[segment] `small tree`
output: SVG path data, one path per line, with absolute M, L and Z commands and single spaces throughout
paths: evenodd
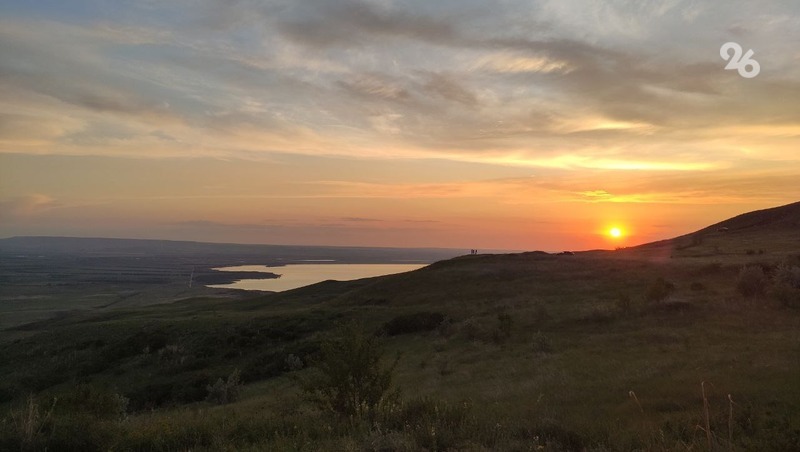
M 321 349 L 321 358 L 316 375 L 303 383 L 304 389 L 323 407 L 345 416 L 362 417 L 386 401 L 394 393 L 390 391 L 393 370 L 396 363 L 386 368 L 381 365 L 383 350 L 375 336 L 364 332 L 354 321 L 338 327 L 333 336 L 322 342 Z
M 219 377 L 213 385 L 207 385 L 208 394 L 205 400 L 218 404 L 225 404 L 233 402 L 238 399 L 241 388 L 241 382 L 240 378 L 241 374 L 238 369 L 235 369 L 228 377 L 226 381 Z

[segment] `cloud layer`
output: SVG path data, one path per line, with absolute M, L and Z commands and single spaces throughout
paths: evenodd
M 67 18 L 55 11 L 24 9 L 4 16 L 0 34 L 4 58 L 0 62 L 0 79 L 4 100 L 0 125 L 5 152 L 164 156 L 187 155 L 255 155 L 273 152 L 463 158 L 494 162 L 510 158 L 532 164 L 562 155 L 581 156 L 588 166 L 596 159 L 691 162 L 722 159 L 735 162 L 745 145 L 768 159 L 780 158 L 796 144 L 800 119 L 800 73 L 796 43 L 800 41 L 800 6 L 787 0 L 754 7 L 750 2 L 632 1 L 456 2 L 373 1 L 207 2 L 134 3 Z M 751 81 L 721 69 L 718 46 L 734 38 L 755 49 L 764 71 Z
M 57 156 L 75 156 L 91 174 L 109 166 L 105 158 L 183 160 L 187 172 L 204 173 L 207 161 L 255 161 L 276 176 L 291 174 L 291 180 L 245 189 L 232 187 L 242 168 L 220 170 L 217 199 L 422 199 L 396 217 L 338 201 L 324 221 L 378 228 L 370 219 L 398 222 L 416 220 L 456 223 L 463 213 L 456 208 L 431 219 L 428 204 L 440 199 L 491 199 L 485 215 L 510 214 L 506 207 L 541 202 L 703 204 L 749 204 L 789 202 L 799 196 L 794 178 L 800 170 L 800 3 L 791 0 L 743 1 L 648 0 L 436 1 L 359 0 L 114 2 L 101 0 L 44 6 L 28 1 L 0 5 L 0 163 L 13 164 L 23 155 L 42 155 L 36 168 L 23 165 L 12 169 L 29 177 L 2 182 L 2 214 L 18 219 L 89 205 L 118 205 L 135 211 L 131 199 L 175 199 L 207 193 L 185 193 L 184 186 L 126 181 L 117 193 L 101 195 L 75 182 L 48 183 L 34 173 L 56 174 Z M 718 49 L 729 40 L 753 50 L 761 66 L 760 76 L 748 80 L 725 68 Z M 227 222 L 221 209 L 187 211 L 179 218 L 158 217 L 165 224 L 208 220 L 218 224 L 251 224 L 247 217 Z M 407 161 L 405 174 L 385 169 Z M 178 168 L 165 178 L 180 180 Z

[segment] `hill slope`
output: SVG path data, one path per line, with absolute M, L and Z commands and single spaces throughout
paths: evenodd
M 731 232 L 744 232 L 751 231 L 759 233 L 769 229 L 794 231 L 800 234 L 800 201 L 786 205 L 765 209 L 745 213 L 709 226 L 699 231 L 701 233 L 715 231 L 722 228 L 726 228 Z
M 533 450 L 552 451 L 665 450 L 800 450 L 800 310 L 767 296 L 745 297 L 736 292 L 739 259 L 758 258 L 768 271 L 789 252 L 778 252 L 778 244 L 793 240 L 791 221 L 773 211 L 756 221 L 751 218 L 728 223 L 742 228 L 715 235 L 719 226 L 704 229 L 703 243 L 679 250 L 681 238 L 627 250 L 554 255 L 538 252 L 503 255 L 468 255 L 436 263 L 413 272 L 347 282 L 329 281 L 286 292 L 221 299 L 198 298 L 154 306 L 82 312 L 0 331 L 0 413 L 14 411 L 0 422 L 0 449 L 98 450 Z M 386 348 L 385 367 L 397 360 L 392 376 L 402 395 L 364 418 L 345 418 L 308 400 L 299 388 L 323 368 L 322 344 L 336 333 L 336 324 L 355 321 L 363 326 L 365 339 L 379 337 Z M 776 248 L 761 254 L 715 254 L 716 265 L 688 255 L 654 261 L 651 250 L 667 249 L 672 254 L 700 248 L 713 239 L 728 250 L 737 246 L 737 236 L 760 240 Z M 52 419 L 28 436 L 17 427 L 27 395 L 42 413 L 58 399 Z M 218 405 L 206 397 L 238 370 L 244 383 L 230 403 Z
M 685 258 L 733 263 L 742 263 L 756 259 L 781 259 L 800 252 L 800 201 L 786 205 L 745 213 L 711 225 L 694 232 L 671 239 L 659 241 L 619 250 L 616 255 L 620 257 L 638 259 L 659 260 Z

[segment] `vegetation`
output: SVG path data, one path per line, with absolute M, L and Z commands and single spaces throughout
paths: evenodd
M 226 404 L 234 402 L 238 399 L 241 388 L 240 373 L 238 369 L 235 369 L 228 377 L 226 381 L 219 377 L 213 385 L 207 385 L 208 396 L 207 394 L 206 400 L 217 404 Z
M 273 450 L 482 450 L 602 451 L 623 450 L 697 451 L 744 450 L 775 451 L 800 450 L 800 366 L 797 333 L 800 329 L 800 256 L 771 253 L 769 243 L 737 244 L 707 233 L 699 244 L 680 253 L 700 253 L 707 246 L 741 250 L 725 255 L 648 259 L 652 250 L 581 253 L 565 256 L 532 253 L 472 256 L 440 262 L 413 273 L 349 282 L 331 282 L 279 294 L 241 295 L 235 299 L 194 298 L 167 304 L 80 312 L 0 330 L 0 450 L 162 451 Z M 767 252 L 748 256 L 746 249 L 763 249 Z
M 675 285 L 662 277 L 658 277 L 654 282 L 650 284 L 645 295 L 645 299 L 650 302 L 661 302 L 667 299 L 675 290 Z
M 768 280 L 763 270 L 760 266 L 745 266 L 740 270 L 736 287 L 738 292 L 745 297 L 755 297 L 764 295 L 767 285 Z
M 362 418 L 373 413 L 378 408 L 391 401 L 391 390 L 393 365 L 385 369 L 382 365 L 382 350 L 375 336 L 367 333 L 357 324 L 352 322 L 339 327 L 331 337 L 322 342 L 318 372 L 303 382 L 303 388 L 322 409 L 329 409 L 343 416 Z
M 392 336 L 430 331 L 435 329 L 441 325 L 445 320 L 445 315 L 440 312 L 434 312 L 422 311 L 398 316 L 385 323 L 381 331 L 388 336 Z
M 782 262 L 776 269 L 773 279 L 773 285 L 770 291 L 772 297 L 778 301 L 782 306 L 790 308 L 800 308 L 800 266 L 792 265 L 786 262 Z

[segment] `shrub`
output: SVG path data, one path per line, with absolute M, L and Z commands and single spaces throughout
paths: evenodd
M 287 370 L 292 371 L 296 371 L 301 369 L 304 367 L 304 363 L 302 359 L 296 355 L 290 353 L 286 358 L 285 362 Z
M 218 378 L 216 382 L 212 385 L 207 386 L 208 395 L 205 400 L 218 404 L 225 404 L 233 402 L 237 400 L 241 389 L 240 371 L 236 368 L 228 377 L 225 381 L 221 378 Z
M 52 430 L 48 438 L 47 445 L 43 450 L 49 451 L 80 452 L 100 452 L 114 450 L 114 444 L 121 431 L 119 422 L 115 421 L 101 420 L 85 413 L 71 413 L 66 415 L 57 416 L 53 420 Z
M 12 410 L 8 418 L 0 420 L 0 450 L 41 451 L 74 451 L 87 452 L 115 450 L 114 444 L 120 432 L 121 421 L 127 401 L 117 394 L 100 388 L 83 384 L 76 389 L 65 394 L 59 399 L 52 399 L 49 410 L 42 410 L 39 403 L 31 395 L 19 410 Z
M 80 384 L 59 398 L 58 409 L 58 414 L 75 413 L 81 413 L 97 419 L 118 420 L 125 418 L 129 402 L 129 399 L 113 391 L 87 384 Z
M 650 302 L 661 302 L 670 296 L 675 291 L 675 285 L 661 277 L 660 277 L 653 281 L 647 289 L 645 295 L 645 299 Z
M 476 439 L 482 433 L 477 419 L 469 402 L 453 403 L 426 398 L 421 398 L 394 405 L 392 410 L 383 410 L 381 422 L 388 429 L 401 431 L 409 438 L 412 446 L 409 450 L 430 450 L 434 451 L 449 450 L 463 450 L 468 438 Z
M 382 364 L 383 349 L 375 336 L 364 332 L 361 326 L 353 322 L 337 328 L 336 332 L 321 344 L 321 360 L 318 366 L 318 373 L 302 383 L 304 391 L 324 409 L 329 409 L 341 415 L 347 416 L 362 417 L 370 413 L 397 394 L 391 391 L 394 365 L 385 368 Z
M 42 413 L 39 405 L 31 394 L 26 400 L 25 405 L 18 410 L 11 410 L 10 417 L 7 427 L 5 419 L 3 423 L 4 430 L 1 445 L 17 448 L 20 450 L 44 450 L 47 439 L 47 431 L 51 430 L 53 409 L 55 405 L 56 400 L 47 412 Z
M 736 287 L 737 292 L 746 297 L 754 297 L 763 295 L 767 286 L 767 279 L 762 268 L 759 266 L 745 266 L 740 270 Z
M 773 278 L 773 286 L 770 292 L 771 297 L 776 300 L 784 307 L 800 307 L 800 267 L 786 263 L 782 263 L 776 269 Z

